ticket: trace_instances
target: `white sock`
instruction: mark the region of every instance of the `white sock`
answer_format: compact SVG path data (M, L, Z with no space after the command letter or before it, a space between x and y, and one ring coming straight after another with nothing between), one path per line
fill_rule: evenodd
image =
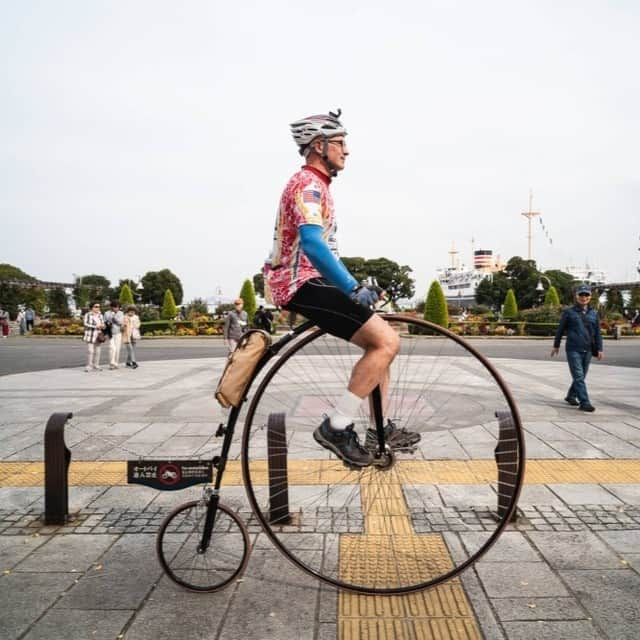
M354 394L347 389L338 401L332 412L329 415L331 426L335 429L344 429L353 422L354 417L357 413L363 399Z

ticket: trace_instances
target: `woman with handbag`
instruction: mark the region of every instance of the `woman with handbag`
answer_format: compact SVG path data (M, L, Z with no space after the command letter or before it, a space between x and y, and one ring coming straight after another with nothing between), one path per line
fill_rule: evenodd
M125 345L127 352L126 366L134 369L138 368L135 355L135 344L140 338L140 320L137 314L135 306L129 306L123 320L122 329L123 342Z
M100 302L94 302L89 310L84 316L84 332L83 339L88 345L86 372L90 372L92 369L98 371L102 370L99 364L102 344L106 341L106 337L103 332L105 325L104 318L100 310Z

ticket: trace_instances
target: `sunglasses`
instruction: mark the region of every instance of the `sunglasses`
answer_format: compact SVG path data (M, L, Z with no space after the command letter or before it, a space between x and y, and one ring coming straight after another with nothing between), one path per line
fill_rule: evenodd
M582 297L590 297L591 295L590 293L586 293L582 292L577 294L579 295L577 296Z

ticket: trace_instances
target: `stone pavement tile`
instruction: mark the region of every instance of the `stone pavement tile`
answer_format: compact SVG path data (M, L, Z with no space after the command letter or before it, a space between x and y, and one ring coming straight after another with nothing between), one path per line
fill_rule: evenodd
M486 459L493 460L495 455L495 440L492 443L476 442L465 443L463 446L465 451L470 459Z
M135 611L131 610L105 611L63 610L53 608L23 637L23 640L50 640L54 638L64 638L64 640L112 640L117 637Z
M636 640L640 635L640 575L628 569L613 571L604 570L592 571L561 571L560 575L579 600L584 608L588 611L597 625L604 630L608 637L617 640Z
M131 437L147 427L151 423L148 421L139 421L137 422L134 421L130 422L116 422L101 430L100 435L109 436L124 436Z
M556 440L554 441L549 441L549 445L565 457L571 459L608 459L609 457L605 452L582 440L570 440L564 441Z
M527 459L556 459L564 457L557 450L553 448L553 441L549 444L546 443L534 436L527 434L525 438L526 454Z
M337 589L325 584L320 584L318 620L322 623L336 623L338 615L338 591Z
M518 640L539 640L542 638L546 638L550 640L602 640L605 638L590 621L534 621L530 622L505 622L503 625L509 639Z
M609 491L626 504L635 505L640 505L640 484L603 484L602 486Z
M168 508L174 508L181 504L191 501L201 499L203 492L202 485L198 485L175 491L154 491L155 495L152 500L149 506L153 508L157 507ZM235 489L235 487L223 488L223 496L226 497L228 489ZM224 497L223 502L228 502Z
M339 508L347 507L354 508L359 508L361 505L359 485L343 484L345 485L327 485L327 499L326 506L330 507ZM304 487L295 487L290 487L290 498L292 504L300 504L301 495L298 490L303 491ZM318 506L322 506L317 498L317 492L312 489L310 496ZM291 493L292 488L295 493Z
M175 435L179 434L186 423L184 422L152 422L147 426L128 439L125 445L135 443L161 443Z
M457 441L449 430L440 432L432 432L424 433L421 441L418 445L418 450L423 453L426 458L431 460L446 459L467 460L469 457L458 441Z
M43 496L43 487L39 486L37 487L0 487L0 504L3 510L26 510Z
M530 531L529 537L550 566L555 569L616 569L621 568L620 559L593 533L588 531L554 532Z
M205 436L209 437L216 432L219 423L207 421L209 422L189 422L184 425L180 432L180 435L185 436Z
M564 502L569 505L620 505L623 503L599 485L595 484L549 484L548 487Z
M456 439L460 442L463 447L472 443L482 443L493 444L495 448L496 439L494 435L482 425L473 425L475 426L465 427L453 430L452 433Z
M636 529L634 530L606 531L598 531L598 535L617 552L624 555L630 553L640 553L640 530Z
M552 620L584 620L587 615L575 598L557 598L537 597L535 598L508 598L492 599L491 603L501 621Z
M521 490L518 502L518 507L523 508L530 506L538 506L542 505L560 508L565 504L552 492L544 485L524 485Z
M564 440L564 441L576 439L571 433L563 429L553 422L544 422L546 421L536 422L526 421L522 424L525 431L534 435L546 442L557 440Z
M479 506L491 506L496 504L496 494L490 485L473 485L441 484L439 488L441 496L446 506L456 507Z
M634 416L626 415L622 418L622 419L624 423L635 427L640 428L640 418Z
M65 572L84 573L104 552L118 537L113 535L66 534L62 535L50 536L45 544L37 549L25 560L16 567L13 571L28 572Z
M482 558L479 562L538 562L542 560L522 533L514 531L506 531L501 535L493 546ZM460 536L469 554L477 550L490 536L490 532L462 532Z
M139 610L124 636L128 640L156 640L160 638L194 640L208 640L216 637L225 618L229 604L235 592L234 585L215 593L197 594L189 591L172 582L168 577L164 576ZM243 616L254 618L246 611Z
M623 557L630 567L634 569L635 571L640 573L640 553L623 553Z
M155 457L168 457L191 456L196 457L198 452L207 441L208 436L187 436L177 435L170 438L156 447L151 451L151 455Z
M419 485L418 484L403 487L404 496L410 510L417 510L426 507L442 507L444 506L437 488L433 485Z
M69 513L72 514L82 510L108 490L106 486L71 486L69 489L68 499ZM39 509L44 513L44 495L42 494L38 500L31 505L30 509Z
M108 489L91 502L89 506L95 509L105 511L112 509L143 509L152 502L156 495L156 491L148 487L140 485L127 485L123 486L113 486Z
M236 592L227 613L219 640L310 640L314 639L314 628L317 615L317 605L319 590L319 582L295 567L280 554L273 550L254 550L246 573Z
M72 460L103 460L114 459L113 457L108 455L111 450L115 449L120 453L115 459L121 459L125 456L124 451L120 448L126 440L126 436L108 436L94 435L90 438L87 438L71 449Z
M476 619L481 629L485 640L504 640L504 635L496 619L485 592L481 584L476 571L476 565L472 565L469 569L463 572L460 577L462 584L473 609ZM444 538L454 563L459 564L469 558L458 536L454 533L445 533Z
M317 640L335 640L338 636L337 625L334 623L323 623L319 625L318 632Z
M152 586L158 579L162 572L155 553L155 534L125 534L104 554L98 559L99 565L89 570L58 604L58 607L67 609L136 609L145 598Z
M612 422L607 422L595 420L591 420L590 423L598 428L623 440L631 441L635 440L640 441L640 421L637 427L620 421Z
M548 566L542 562L506 563L489 562L485 563L480 562L476 566L476 570L488 596L492 598L519 597L545 597L558 596L565 597L569 595L563 584Z
M12 573L1 577L0 582L0 601L2 605L0 619L0 637L4 640L11 640L23 634L34 621L55 602L60 595L73 584L77 576L70 573Z
M26 536L0 536L0 575L4 571L12 569L27 556L50 539L46 536L40 536L28 535Z

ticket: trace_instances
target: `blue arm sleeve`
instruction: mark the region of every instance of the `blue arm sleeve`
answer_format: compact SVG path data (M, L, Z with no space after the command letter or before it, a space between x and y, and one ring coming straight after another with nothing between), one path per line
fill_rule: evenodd
M349 295L357 285L357 282L344 265L331 251L322 237L322 226L311 224L306 224L299 227L299 231L302 250L315 268L332 284L341 290L345 294Z

